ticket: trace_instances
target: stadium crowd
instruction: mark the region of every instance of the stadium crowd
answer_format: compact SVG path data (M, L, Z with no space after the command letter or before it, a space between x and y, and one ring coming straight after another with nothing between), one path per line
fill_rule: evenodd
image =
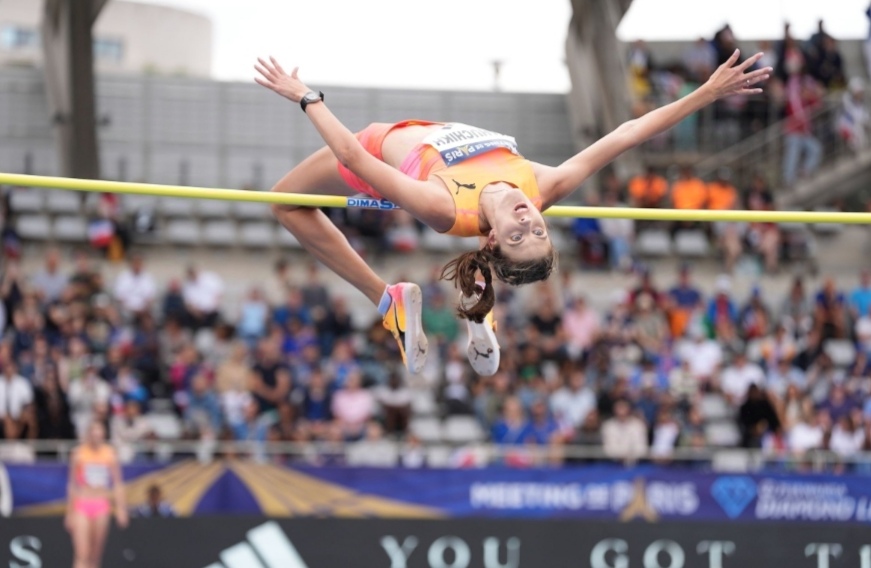
M425 297L424 321L432 346L423 384L435 392L441 417L474 416L496 445L518 449L511 459L520 464L529 462L520 449L528 445L545 446L549 462L564 462L570 446L602 447L606 455L618 460L654 459L668 462L677 447L698 449L721 444L763 449L775 456L800 457L819 449L847 458L871 446L871 274L863 271L854 290L840 290L827 278L819 290L809 290L799 277L784 298L768 298L757 288L747 299L734 296L728 275L720 275L713 290L698 289L689 266L682 266L673 285L663 286L643 267L629 289L614 293L608 306L592 306L585 296L572 294L572 273L534 289L535 303L519 299L517 289L499 288L496 315L502 350L501 371L489 378L474 376L465 360L462 324L454 317L454 293L433 275L422 285ZM404 376L394 341L378 320L357 329L343 300L321 283L315 264L300 278L285 261L278 261L270 280L252 285L235 318L227 318L223 308L224 282L215 274L193 265L163 288L150 274L142 255L131 254L127 268L111 283L104 280L101 266L84 251L76 251L71 270L62 270L59 251L48 250L42 269L25 275L14 260L7 261L0 284L0 325L5 331L0 348L0 424L4 439L73 439L91 419L103 420L126 461L137 456L131 442L156 439L147 414L158 402L171 400L186 440L363 442L376 446L384 440L405 441L401 462L409 466L425 463L413 430L412 391L423 387ZM712 425L711 401L719 401L733 436L723 438ZM328 462L343 462L338 451Z
M866 148L869 116L865 103L864 70L853 70L851 79L835 38L827 32L821 19L815 33L804 42L793 36L789 24L785 24L783 38L776 42L760 41L756 48L766 54L756 65L775 69L762 94L750 96L733 96L714 105L709 113L700 113L688 118L674 129L648 145L650 150L663 149L692 152L701 148L718 150L723 149L783 119L783 184L791 187L799 178L813 175L823 159L823 140L839 140L856 150ZM700 38L685 49L678 60L657 63L644 41L634 42L629 51L629 79L635 114L639 115L687 94L703 83L719 65L726 61L739 44L730 26L726 25L711 38ZM834 116L822 113L827 98L835 99L838 110Z

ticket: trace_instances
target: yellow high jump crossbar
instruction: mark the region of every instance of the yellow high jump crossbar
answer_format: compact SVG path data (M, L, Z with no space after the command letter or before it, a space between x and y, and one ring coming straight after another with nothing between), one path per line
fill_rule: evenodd
M362 208L389 210L400 208L391 202L363 196L352 197L209 188L80 179L58 177L0 173L0 185L34 187L104 193L134 194L181 198L242 201L315 207ZM616 218L640 220L663 221L809 223L871 224L871 213L782 211L705 210L650 209L619 207L553 206L544 212L544 216L579 218Z

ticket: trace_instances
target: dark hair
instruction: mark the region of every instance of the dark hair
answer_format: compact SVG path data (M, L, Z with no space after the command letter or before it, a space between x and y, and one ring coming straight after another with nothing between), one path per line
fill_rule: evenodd
M524 261L512 261L502 253L499 247L495 246L465 253L447 263L440 274L442 279L453 281L455 286L466 296L479 298L477 303L471 306L459 305L457 310L460 317L480 323L492 309L495 303L495 293L492 283L493 272L499 280L513 286L545 280L550 276L556 265L556 254L553 248L543 257ZM483 290L476 284L476 275L479 270L483 277L485 286Z

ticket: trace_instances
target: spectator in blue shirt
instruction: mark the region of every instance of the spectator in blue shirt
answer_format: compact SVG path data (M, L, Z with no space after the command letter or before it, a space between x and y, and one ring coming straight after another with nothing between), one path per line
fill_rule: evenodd
M689 265L685 264L680 267L677 284L668 292L668 305L669 325L672 337L679 338L684 335L695 311L702 307L702 296L700 292L692 283Z
M147 491L147 501L133 510L133 516L137 518L171 518L176 516L175 511L169 503L163 500L162 489L157 485L151 485Z
M851 293L849 299L850 308L853 318L857 319L868 314L871 307L871 271L866 269L861 271L860 276L860 283Z
M530 428L532 438L538 445L548 445L552 443L557 443L561 441L559 425L550 412L544 398L538 398L532 404L530 410L531 417Z
M503 417L493 425L491 433L494 443L504 445L521 445L533 442L535 441L535 435L529 422L526 417L521 403L519 399L515 397L510 397L505 400L503 407Z
M837 289L834 280L830 277L825 279L822 289L816 294L814 313L814 331L819 334L820 340L833 339L842 339L847 337L847 303L844 294Z
M188 397L188 403L184 413L184 418L189 427L193 427L200 432L207 430L216 435L221 431L222 423L222 412L218 396L209 384L208 378L204 372L200 372L192 379L190 391Z
M288 329L291 320L296 320L305 326L313 324L309 309L304 303L302 292L297 288L291 288L288 292L286 302L280 306L276 307L273 313L273 321L286 330Z

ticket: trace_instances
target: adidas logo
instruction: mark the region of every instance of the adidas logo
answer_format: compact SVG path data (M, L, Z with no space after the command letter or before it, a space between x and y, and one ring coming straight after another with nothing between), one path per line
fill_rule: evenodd
M220 553L220 561L209 565L204 568L309 568L278 524L274 522L268 522L247 532L247 540L226 549Z

